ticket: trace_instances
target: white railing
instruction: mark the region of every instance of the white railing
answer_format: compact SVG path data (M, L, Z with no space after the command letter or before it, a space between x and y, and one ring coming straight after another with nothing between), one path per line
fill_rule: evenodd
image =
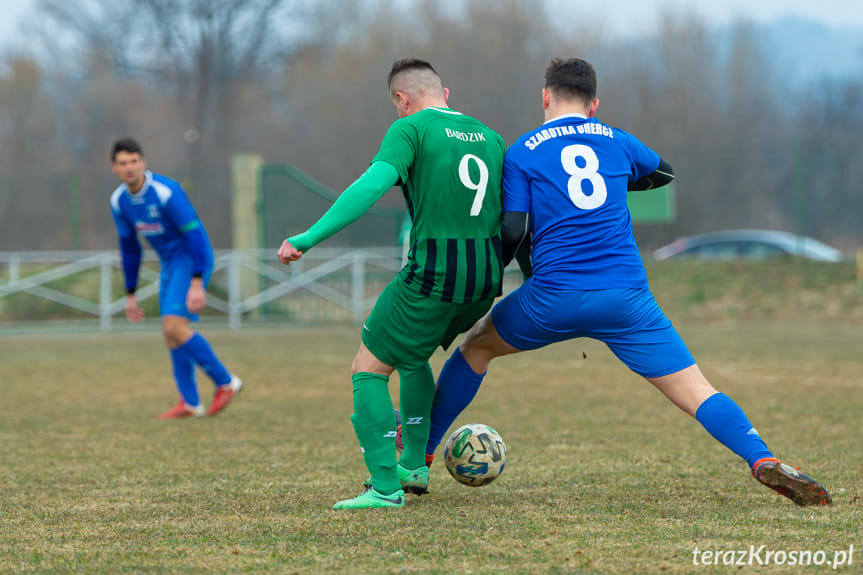
M275 258L275 250L217 251L206 306L224 314L231 329L241 329L243 319L260 310L265 304L282 300L287 308L305 307L312 298L323 301L333 309L347 311L353 324L359 324L373 305L382 285L393 277L402 265L402 248L375 248L351 250L331 248L317 248L287 268ZM0 326L15 326L4 311L4 299L14 294L27 294L97 318L101 330L110 332L114 315L124 312L125 304L119 254L115 252L0 252ZM156 261L154 252L146 251L136 294L141 301L158 296L159 275L154 266L145 264ZM64 290L82 291L82 282L76 282L70 277L81 273L98 274L98 287L92 286L88 296L75 295ZM224 299L213 294L215 287L227 295ZM28 322L40 320L36 318L27 318Z

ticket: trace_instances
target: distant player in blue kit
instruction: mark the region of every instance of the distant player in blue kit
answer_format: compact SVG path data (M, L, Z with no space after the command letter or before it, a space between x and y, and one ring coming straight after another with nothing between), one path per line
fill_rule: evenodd
M187 196L178 182L148 171L141 147L135 140L126 138L114 142L111 152L112 170L123 183L112 194L110 204L118 233L126 290L126 316L133 324L142 321L144 313L135 295L142 253L138 235L145 237L159 256L161 266L159 300L163 336L170 351L174 377L180 398L175 407L161 414L160 419L174 419L205 415L195 383L195 365L200 366L215 384L214 400L205 414L215 415L225 408L242 388L241 380L229 372L217 357L206 339L191 329L189 322L197 320L197 313L205 307L206 290L213 267L213 251L205 230Z
M474 398L492 358L539 348L563 340L587 337L603 341L628 368L644 377L681 409L697 419L713 437L746 461L758 481L801 505L830 505L831 497L820 483L776 459L736 403L710 385L673 326L653 299L634 237L627 202L627 191L663 186L674 178L670 165L629 133L602 124L594 116L599 102L596 98L596 73L586 60L555 58L546 70L546 83L541 96L546 123L519 138L506 152L503 170L504 211L502 229L505 265L531 241L530 259L521 267L530 278L491 309L469 332L441 370L431 418L430 436L426 451L429 464L447 429Z

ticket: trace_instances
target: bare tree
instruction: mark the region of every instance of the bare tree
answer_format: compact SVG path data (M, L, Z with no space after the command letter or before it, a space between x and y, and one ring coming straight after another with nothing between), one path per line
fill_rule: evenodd
M95 0L41 0L39 4L40 21L35 25L33 47L48 70L50 96L55 106L59 134L68 137L67 148L77 155L76 164L104 167L106 143L119 135L139 135L147 149L170 161L175 177L182 178L193 196L204 190L213 201L199 206L202 218L212 224L214 242L223 245L229 240L228 212L229 198L228 157L237 151L238 134L244 132L248 116L266 114L272 103L264 100L266 110L244 108L251 102L260 102L258 86L282 86L276 79L293 52L313 40L320 12L329 10L329 1L316 2L313 8L301 0L116 0L108 3ZM90 134L84 147L75 143L83 133Z
M793 177L786 191L788 197L787 214L794 219L796 229L806 234L822 236L843 247L858 249L863 231L860 215L863 210L863 164L859 161L863 154L863 142L859 136L863 131L863 75L858 79L840 83L826 81L805 93L798 105L797 117L805 121L795 123L799 133L795 140L795 162Z
M386 91L386 75L393 60L414 55L432 61L451 90L450 105L487 123L509 142L543 121L539 98L545 67L553 56L581 56L594 63L599 73L600 120L633 133L671 162L678 176L677 222L637 228L640 244L650 247L682 235L723 227L751 226L798 229L803 213L807 232L859 237L860 169L861 79L826 83L801 93L775 93L782 73L766 57L752 27L740 21L722 43L694 13L666 12L656 36L629 42L605 41L600 29L543 12L541 5L512 0L463 0L459 2L363 0L41 0L29 34L34 57L8 61L0 77L0 248L65 248L68 235L59 219L69 219L71 181L80 183L81 229L93 230L80 247L105 248L114 244L106 197L115 183L107 167L107 147L116 136L133 135L142 139L152 167L182 180L192 196L206 194L208 202L195 202L217 248L229 245L228 155L246 151L263 154L268 162L293 164L334 190L343 189L368 165L394 115ZM50 154L51 163L34 163L33 154ZM401 207L401 198L393 192L383 202Z
M45 164L53 161L62 163L53 139L54 132L53 119L50 103L44 93L44 73L34 61L20 57L8 63L8 72L0 75L0 251L14 249L38 249L48 247L55 239L55 230L68 230L68 196L62 183L46 176ZM63 234L62 241L68 242L68 236ZM47 179L50 183L42 187Z
M209 144L217 154L225 151L219 146L230 140L232 121L235 115L232 86L271 76L278 63L305 41L310 30L303 28L302 23L313 18L313 13L294 0L117 0L113 2L96 2L89 0L41 0L40 9L45 16L41 31L41 43L46 52L68 63L70 46L86 55L77 62L87 61L86 54L105 54L118 76L135 77L158 90L175 92L187 108L188 138L198 144L192 151Z

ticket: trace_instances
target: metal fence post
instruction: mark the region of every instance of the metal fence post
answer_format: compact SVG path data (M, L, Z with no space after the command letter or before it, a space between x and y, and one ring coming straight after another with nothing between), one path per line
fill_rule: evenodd
M353 325L359 325L363 322L364 316L365 276L365 254L358 252L353 255L352 276L352 296L351 303Z
M240 329L242 316L241 279L240 260L242 256L237 251L233 251L229 256L228 275L228 284L229 288L228 301L229 327L233 330Z
M8 284L15 284L20 278L20 256L13 254L9 261L9 273Z
M101 257L100 266L100 329L103 331L110 331L112 315L111 310L112 305L111 290L112 260L114 255L106 254Z

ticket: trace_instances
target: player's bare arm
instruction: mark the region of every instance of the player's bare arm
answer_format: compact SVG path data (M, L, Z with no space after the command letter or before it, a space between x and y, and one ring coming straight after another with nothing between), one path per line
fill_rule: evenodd
M127 319L133 323L138 323L143 319L145 314L143 309L141 308L135 295L133 294L127 294L126 299L126 308L125 308Z
M303 256L303 252L296 249L286 238L283 242L277 253L279 260L284 264L289 266L291 262L298 261Z
M187 294L186 306L191 313L198 313L206 306L206 291L203 284L203 279L200 277L193 277Z

